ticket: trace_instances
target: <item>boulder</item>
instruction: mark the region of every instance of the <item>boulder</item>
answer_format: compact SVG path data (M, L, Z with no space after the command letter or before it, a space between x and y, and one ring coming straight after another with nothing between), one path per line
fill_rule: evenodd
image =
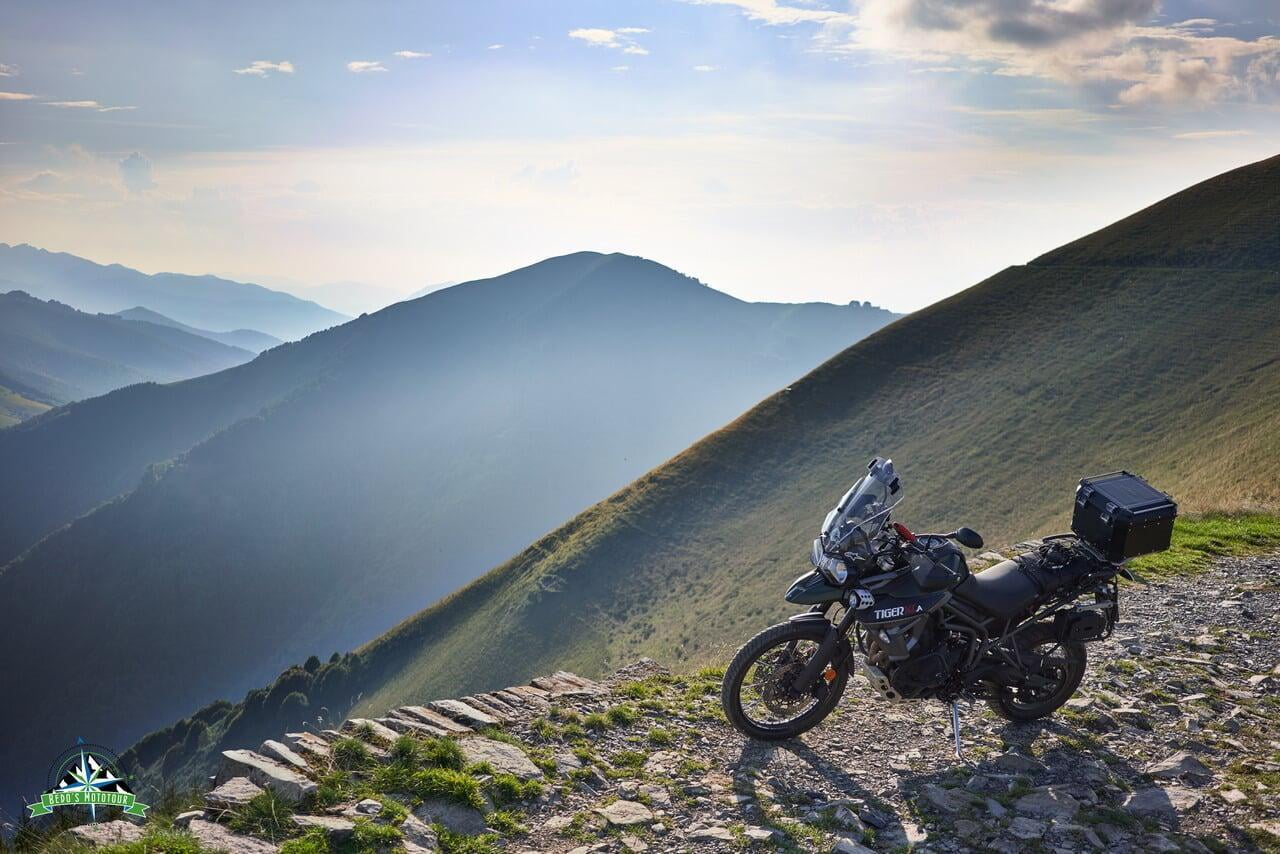
M294 803L317 791L318 785L294 769L250 750L236 749L222 752L222 765L216 781L220 783L238 776L245 777L259 786L271 789L284 799Z
M362 718L354 718L345 721L341 728L344 733L355 735L360 731L371 731L373 738L388 744L395 741L398 735L395 731L376 721Z
M1048 828L1048 823L1044 821L1035 819L1025 816L1018 816L1011 821L1007 831L1016 838L1024 840L1037 840L1043 837Z
M331 753L328 741L321 736L311 732L287 733L284 738L284 742L296 751L312 755L322 759L328 759Z
M430 799L413 811L413 816L426 824L439 823L452 832L467 835L477 835L486 832L486 822L483 814L474 808L443 799Z
M498 772L513 775L523 780L542 779L544 774L521 749L513 745L480 736L474 736L460 739L458 743L468 763L486 763Z
M245 777L235 777L204 794L204 801L208 807L215 810L225 810L236 809L245 805L256 796L265 790Z
M94 846L102 846L134 842L140 840L144 834L142 827L128 820L118 819L110 822L90 823L71 828L67 832L79 842Z
M279 850L276 845L257 838L232 832L220 824L200 819L189 822L188 830L205 848L230 854L274 854Z
M637 802L620 800L601 808L593 810L611 825L624 827L641 824L647 824L653 820L653 814L649 808Z
M398 708L392 714L396 716L419 721L437 728L447 733L459 734L471 732L471 727L458 723L450 717L423 706L411 705Z
M982 803L983 799L973 793L966 790L957 788L949 789L933 784L927 784L920 789L920 796L934 808L946 814L954 814Z
M1014 804L1014 808L1018 813L1039 818L1052 818L1060 821L1072 819L1080 809L1080 802L1059 787L1045 787L1022 796Z
M1128 795L1121 806L1125 811L1138 817L1173 818L1181 811L1191 810L1199 804L1201 796L1194 791L1177 786L1172 786L1165 788L1151 787L1134 791Z

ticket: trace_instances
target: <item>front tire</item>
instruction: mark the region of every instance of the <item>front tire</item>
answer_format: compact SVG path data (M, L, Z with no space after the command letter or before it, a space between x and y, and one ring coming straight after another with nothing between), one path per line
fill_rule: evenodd
M1020 655L1032 654L1045 657L1042 675L1052 679L1053 684L1039 688L1015 687L1006 688L988 702L993 711L1005 719L1025 722L1047 717L1067 702L1078 688L1087 667L1087 652L1083 642L1058 643L1052 624L1043 624L1029 628L1014 638Z
M746 736L762 740L783 740L797 736L821 722L838 703L848 681L848 645L842 641L837 647L834 659L807 693L796 693L790 689L790 679L810 660L825 636L829 623L822 621L797 621L776 625L763 631L741 647L726 670L722 688L722 704L729 722Z

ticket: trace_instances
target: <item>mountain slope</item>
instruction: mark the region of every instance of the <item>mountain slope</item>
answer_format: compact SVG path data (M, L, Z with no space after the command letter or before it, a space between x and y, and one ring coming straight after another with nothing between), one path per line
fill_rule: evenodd
M225 344L258 353L283 343L279 338L250 329L238 329L226 332L214 332L193 327L181 323L144 307L139 306L117 312L116 316L131 320L141 321L181 330L185 332Z
M66 727L80 727L121 745L200 703L247 689L318 646L348 648L464 583L590 502L613 490L893 315L863 306L748 304L652 262L627 256L578 253L406 302L263 354L250 364L184 383L129 389L48 413L0 435L0 466L14 467L13 498L0 495L0 521L13 514L49 527L67 523L78 511L59 497L79 489L80 513L156 462L139 486L52 533L0 571L0 640L15 661L6 674L25 702L0 705L0 732L40 722L52 741ZM39 627L65 612L88 612L115 629L108 637L66 638L48 650ZM0 769L34 769L36 754L53 746L36 737L0 746ZM92 712L65 704L70 683L95 698ZM30 531L12 523L8 547L21 548ZM125 650L146 650L146 667L139 667Z
M616 494L585 511L485 576L386 633L340 664L345 697L361 697L355 711L372 713L400 703L497 687L561 666L593 676L640 653L686 663L722 657L751 633L791 610L780 598L790 579L806 570L807 547L824 513L874 454L893 454L907 486L899 517L919 531L971 524L996 543L1067 527L1073 489L1080 476L1124 467L1141 472L1185 505L1280 504L1280 272L1274 262L1280 241L1268 201L1280 194L1274 159L1229 175L1250 189L1253 205L1239 210L1230 229L1218 229L1218 211L1162 202L1143 213L1157 226L1164 217L1192 223L1236 270L1203 255L1201 268L1125 268L1110 263L1120 242L1104 231L1093 237L1108 250L1095 263L1077 248L1068 267L1046 262L1013 268L877 332Z
M0 279L8 289L20 289L43 299L55 299L88 312L112 313L142 305L178 321L202 329L258 329L282 339L291 340L342 322L348 318L309 301L251 284L234 282L212 276L195 276L166 273L150 275L116 264L104 266L70 254L47 251L24 244L11 246L0 242Z
M145 381L168 382L214 372L248 361L254 354L177 329L102 314L91 315L54 301L43 302L20 291L0 295L0 372L48 403L56 404L103 394L119 387Z

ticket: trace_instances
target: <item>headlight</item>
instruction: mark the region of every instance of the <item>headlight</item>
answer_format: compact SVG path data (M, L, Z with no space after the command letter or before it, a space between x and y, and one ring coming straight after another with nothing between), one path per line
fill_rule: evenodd
M822 547L821 538L813 540L810 557L811 563L818 570L829 580L837 584L843 584L847 577L847 569L842 559L826 555Z

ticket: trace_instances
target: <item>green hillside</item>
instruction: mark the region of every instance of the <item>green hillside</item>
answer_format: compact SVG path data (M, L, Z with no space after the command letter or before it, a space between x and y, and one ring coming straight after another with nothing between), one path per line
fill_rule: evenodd
M205 702L242 693L317 649L349 649L469 581L593 501L598 500L894 316L864 305L745 303L644 258L583 252L430 294L264 353L246 365L183 383L138 386L55 410L0 433L0 469L7 473L0 504L0 569L0 645L9 655L4 677L23 702L0 704L0 731L34 733L18 742L0 740L0 804L24 792L20 776L36 772L68 730L123 745ZM45 639L66 613L85 614L111 631L61 635L55 645Z

